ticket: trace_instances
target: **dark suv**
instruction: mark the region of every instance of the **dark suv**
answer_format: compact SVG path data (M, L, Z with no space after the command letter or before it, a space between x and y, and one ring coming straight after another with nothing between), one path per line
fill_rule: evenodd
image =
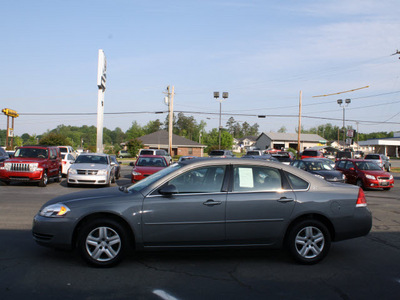
M14 157L6 160L0 163L0 180L8 184L13 181L26 182L38 182L38 186L45 187L47 184L49 179L51 178L58 182L62 179L61 166L61 157L59 148L54 146L42 146L37 145L33 146L26 146L18 147L15 152Z
M5 161L3 160L9 159L9 155L7 153L4 149L0 147L0 162Z

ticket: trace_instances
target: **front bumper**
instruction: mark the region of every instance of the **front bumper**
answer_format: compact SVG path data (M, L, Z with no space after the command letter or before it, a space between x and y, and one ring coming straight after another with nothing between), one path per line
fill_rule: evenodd
M0 180L5 181L10 181L31 182L36 182L41 180L42 179L43 171L24 172L18 171L9 171L1 170L0 173Z
M38 214L34 217L32 229L32 234L35 241L39 244L43 246L51 247L55 248L72 249L73 247L73 232L75 225L75 221L69 218L55 218L43 217Z
M368 179L364 180L364 187L367 188L372 189L393 188L394 186L394 179L390 180L373 180Z
M92 175L68 174L67 181L70 184L77 184L82 185L80 184L97 185L104 185L108 183L108 175Z

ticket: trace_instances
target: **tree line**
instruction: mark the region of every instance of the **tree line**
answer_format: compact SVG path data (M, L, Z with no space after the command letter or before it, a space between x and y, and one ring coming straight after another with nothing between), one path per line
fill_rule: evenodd
M96 142L97 130L96 126L89 126L85 125L80 127L74 126L59 125L55 128L39 135L30 135L27 133L14 137L14 146L39 144L56 145L70 145L76 148L80 147L96 152ZM103 140L106 153L117 153L121 148L122 143L134 145L137 147L141 146L140 142L137 138L161 130L168 130L169 118L168 114L164 122L158 119L148 122L145 126L140 125L137 121L133 121L129 129L124 132L119 126L113 130L106 128L103 131ZM207 124L203 121L197 122L193 116L187 116L183 113L179 113L173 117L173 133L207 146L206 151L216 149L219 143L219 133L217 128L214 128L209 131L205 130ZM234 138L238 139L251 136L256 137L260 134L258 123L252 124L237 121L232 117L230 117L221 132L221 148L228 149L232 148ZM343 140L343 128L328 123L307 129L301 128L301 133L317 134L329 141ZM375 138L380 138L393 137L393 132L376 132L367 134L359 133L358 138L359 141ZM5 145L6 135L6 130L0 130L0 142L2 146ZM286 127L283 126L277 131L283 133L287 132ZM353 129L352 126L347 126L346 130Z

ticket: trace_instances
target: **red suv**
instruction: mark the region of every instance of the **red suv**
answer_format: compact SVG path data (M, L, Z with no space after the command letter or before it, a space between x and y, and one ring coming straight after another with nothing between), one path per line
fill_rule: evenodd
M301 155L301 159L313 157L311 158L324 158L323 153L319 151L315 150L304 150Z
M58 182L61 180L61 157L59 148L54 146L23 146L17 148L13 158L5 160L6 161L0 163L0 180L8 184L13 181L26 182L38 182L38 186L45 187L47 184L49 179L51 178Z

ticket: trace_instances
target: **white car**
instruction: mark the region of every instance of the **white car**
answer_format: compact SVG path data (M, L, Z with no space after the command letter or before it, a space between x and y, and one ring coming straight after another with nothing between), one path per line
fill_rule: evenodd
M67 186L80 185L100 185L109 186L115 182L114 163L111 162L109 155L105 154L97 153L82 153L69 168L67 176Z
M73 146L58 146L58 147L60 150L61 154L68 153L69 153L74 156L74 158L78 157L76 152L72 147Z
M73 163L75 162L75 158L72 154L68 153L61 153L62 163L62 174L67 176L68 170Z

